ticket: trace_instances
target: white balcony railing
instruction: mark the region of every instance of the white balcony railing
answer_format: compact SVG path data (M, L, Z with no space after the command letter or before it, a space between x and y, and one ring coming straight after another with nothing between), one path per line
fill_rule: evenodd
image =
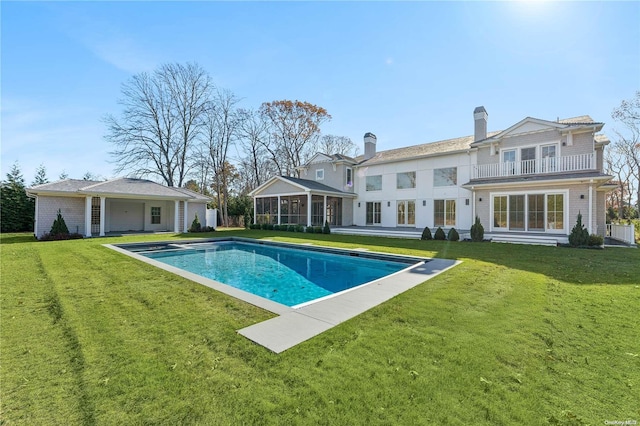
M633 224L626 225L618 224L607 224L607 237L610 237L612 239L624 242L631 245L635 244L635 230Z
M504 177L540 174L572 172L591 170L596 170L596 160L595 153L575 155L556 157L550 157L533 160L527 160L516 162L507 162L477 165L473 166L472 175L472 179Z

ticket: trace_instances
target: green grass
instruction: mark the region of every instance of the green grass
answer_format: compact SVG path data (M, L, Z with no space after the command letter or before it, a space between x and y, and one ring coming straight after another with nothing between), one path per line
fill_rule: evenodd
M640 249L585 250L483 243L457 243L263 231L230 231L230 235L319 244L463 260L461 265L371 310L277 356L237 334L236 330L272 317L270 313L105 248L100 244L169 239L166 235L37 243L24 234L1 235L0 348L1 424L72 424L83 425L160 424L321 424L450 424L454 425L481 424L602 424L607 420L640 419Z

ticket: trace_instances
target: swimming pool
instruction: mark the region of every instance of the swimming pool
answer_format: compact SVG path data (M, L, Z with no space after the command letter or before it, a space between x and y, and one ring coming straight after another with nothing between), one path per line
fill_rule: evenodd
M404 270L426 260L420 259L319 247L304 246L245 239L233 238L206 242L184 243L126 244L117 246L150 259L222 283L283 305L295 308L363 285Z

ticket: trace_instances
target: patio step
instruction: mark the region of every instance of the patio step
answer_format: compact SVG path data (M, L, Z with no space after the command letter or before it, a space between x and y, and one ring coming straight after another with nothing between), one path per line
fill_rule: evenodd
M408 231L410 230L404 231L392 229L387 230L379 229L355 228L334 228L330 230L332 234L353 235L376 236L399 238L405 238L420 239L423 231Z
M525 244L536 245L553 246L557 246L558 242L558 239L554 237L534 236L516 235L495 235L493 236L489 236L491 242L504 243Z

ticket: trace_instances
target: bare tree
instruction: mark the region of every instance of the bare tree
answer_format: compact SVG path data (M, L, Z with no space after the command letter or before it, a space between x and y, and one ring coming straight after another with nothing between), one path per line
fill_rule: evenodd
M261 105L260 114L268 120L271 138L268 143L262 143L281 175L294 175L296 167L302 165L315 150L320 133L320 125L332 118L325 109L307 102L284 100L267 102Z
M106 140L113 144L115 148L112 154L117 165L116 172L128 171L137 176L159 176L168 186L182 186L191 165L189 160L192 148L199 135L203 117L209 101L212 84L209 74L196 64L165 64L151 74L141 73L134 76L123 85L120 103L124 108L121 116L117 118L110 114L105 117L107 128Z
M640 91L637 91L632 99L622 101L619 107L614 109L612 113L612 118L624 126L625 131L614 130L618 138L614 143L614 150L623 158L631 178L627 184L629 193L629 206L632 202L632 194L635 190L637 211L640 213Z
M228 196L230 175L229 170L229 148L237 140L239 125L239 117L236 105L240 101L234 94L227 90L217 91L205 115L204 127L205 141L213 175L213 181L212 186L215 191L224 226L228 226Z
M239 137L240 159L239 163L240 177L243 182L241 186L240 194L246 193L259 186L278 172L275 165L270 159L269 155L265 146L270 146L271 137L268 122L265 121L265 117L253 110L244 110L239 110Z
M355 157L358 152L358 147L352 142L350 138L344 136L328 135L323 135L319 144L319 151L329 155L338 154Z

